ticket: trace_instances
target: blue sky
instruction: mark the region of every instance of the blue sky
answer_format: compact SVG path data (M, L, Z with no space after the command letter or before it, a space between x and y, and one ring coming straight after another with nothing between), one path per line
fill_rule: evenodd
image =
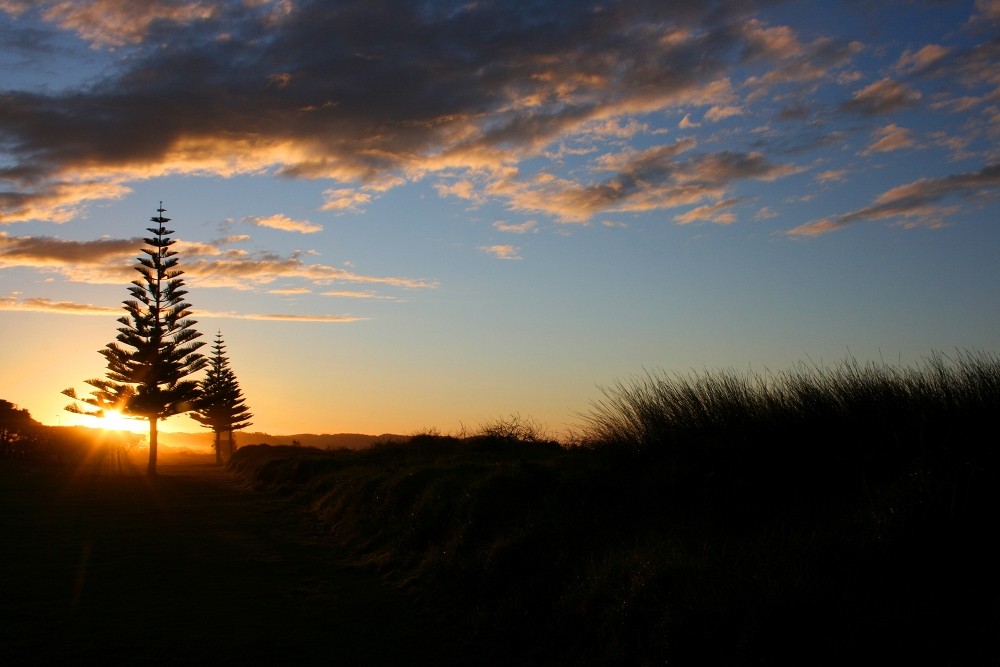
M60 391L104 372L99 349L112 339L147 222L164 201L203 341L221 331L259 429L276 433L449 431L513 412L531 416L559 432L571 427L605 386L644 370L784 369L800 361L831 364L847 356L913 364L934 350L998 350L1000 142L1000 2L724 2L675 4L652 2L400 2L0 0L0 319L4 336L4 396L46 423L70 423ZM174 417L163 428L197 430L187 417Z

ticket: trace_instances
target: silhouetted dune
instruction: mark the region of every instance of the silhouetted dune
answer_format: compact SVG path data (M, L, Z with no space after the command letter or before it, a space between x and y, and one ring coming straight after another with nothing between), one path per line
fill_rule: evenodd
M535 664L844 664L860 659L897 664L981 664L995 658L999 553L990 530L1000 504L995 423L1000 405L1000 362L992 356L963 354L950 361L938 355L916 370L847 362L828 369L808 368L761 378L719 372L685 377L653 374L613 387L587 418L584 433L573 448L501 437L419 436L411 444L385 443L357 452L281 447L247 447L237 453L229 468L258 488L286 494L311 509L334 538L393 580L423 591L446 591L467 614L470 634L486 653Z

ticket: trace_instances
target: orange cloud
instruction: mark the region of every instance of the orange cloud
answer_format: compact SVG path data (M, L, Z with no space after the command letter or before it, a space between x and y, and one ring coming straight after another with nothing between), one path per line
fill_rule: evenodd
M938 227L946 225L945 218L960 210L959 206L940 207L937 203L949 197L963 199L975 198L981 194L1000 191L1000 164L992 164L979 171L956 174L940 178L923 178L891 189L881 194L869 206L837 217L804 224L789 230L789 234L795 236L815 236L830 232L858 222L901 218L906 227Z
M522 259L519 253L520 249L518 247L509 245L492 245L490 246L481 246L478 249L499 259L510 260L518 260Z
M674 216L673 220L678 223L683 224L688 224L701 221L722 224L730 224L736 222L736 217L730 210L739 200L732 198L710 205L706 205L697 207L685 213Z
M104 316L122 313L121 306L117 308L78 303L69 301L56 301L45 298L20 298L12 296L0 296L0 310L13 311L40 312L80 315L99 315Z
M66 0L42 0L38 3L44 10L44 17L64 29L74 31L83 39L97 46L119 46L142 41L155 21L182 23L211 18L218 11L213 2L165 2L161 0L150 0L140 3L129 0L91 0L86 3L74 2Z
M745 112L745 108L738 106L713 106L705 113L705 119L711 121L715 122L729 117L743 115Z
M371 195L367 193L347 188L326 189L323 193L325 203L321 206L321 210L358 213L363 211L362 205L370 203L371 199Z
M896 69L902 72L907 73L923 70L940 61L951 52L951 49L935 44L928 44L916 51L906 50L898 60L896 64Z
M862 155L889 152L906 148L914 147L916 144L909 130L898 126L894 124L890 124L873 132L874 141L860 153Z
M65 301L57 301L44 298L20 298L13 296L0 296L0 311L38 312L56 314L85 315L97 315L101 316L118 315L122 313L122 307L109 307ZM192 315L198 318L242 319L251 320L310 322L345 323L367 320L368 318L345 315L310 315L243 313L201 310L194 309Z
M847 175L850 172L846 169L838 169L834 170L826 170L815 175L814 179L818 182L822 183L835 182L841 182L845 180Z
M247 218L249 222L257 226L306 234L316 233L323 230L322 226L311 223L307 221L300 221L291 219L283 214L276 214L272 216Z
M841 106L846 110L868 116L879 115L914 106L922 96L920 92L910 87L886 77L855 92L851 99Z
M345 269L303 262L301 252L285 258L269 255L254 257L230 252L216 245L178 241L175 247L185 253L180 265L189 282L212 287L225 287L243 290L260 288L280 279L300 280L309 285L327 285L335 282L376 284L408 289L431 289L437 286L435 282L401 277L361 275ZM0 232L0 268L29 267L55 272L68 281L98 284L119 284L133 275L134 259L143 245L142 239L104 239L93 241L71 241L50 237L17 237Z

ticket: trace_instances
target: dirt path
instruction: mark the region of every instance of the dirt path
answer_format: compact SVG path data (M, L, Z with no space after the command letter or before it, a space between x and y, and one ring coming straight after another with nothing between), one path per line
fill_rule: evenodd
M4 545L0 557L0 661L4 664L61 664L69 661L132 664L178 664L209 661L219 664L458 664L455 632L401 593L385 586L371 573L352 566L309 522L307 515L280 499L242 489L227 473L209 466L162 466L160 476L75 476L68 471L0 466L0 528Z

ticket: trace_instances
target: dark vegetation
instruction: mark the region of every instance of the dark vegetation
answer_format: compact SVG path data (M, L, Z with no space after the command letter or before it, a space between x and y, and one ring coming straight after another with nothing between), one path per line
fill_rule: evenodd
M151 235L143 239L146 244L133 267L142 277L131 282L128 291L131 298L122 302L127 315L118 318L118 335L100 351L107 361L106 377L85 380L92 387L90 396L78 396L74 388L67 388L62 393L76 401L65 408L71 412L101 417L110 409L149 421L147 474L155 475L158 449L158 421L188 411L202 398L199 382L186 378L202 369L208 363L197 350L205 343L195 340L202 335L194 328L189 304L184 301L186 294L176 251L170 248L177 242L169 237L174 232L164 226L171 220L162 216L165 211L161 202L157 215L150 220L157 226L146 228Z
M607 388L571 444L549 442L535 425L516 418L489 423L480 435L461 438L428 433L403 442L382 442L362 451L250 446L236 452L229 468L258 488L283 493L309 507L335 539L390 580L421 594L445 596L463 610L468 632L486 660L509 664L839 664L869 661L929 664L995 664L1000 605L994 530L1000 496L997 474L1000 359L984 354L958 354L953 360L936 355L915 369L845 362L832 368L807 367L758 377L723 371L676 377L653 373Z
M200 395L194 404L196 409L189 413L192 418L206 428L212 429L214 433L214 447L217 463L227 462L235 450L234 431L248 427L253 423L248 420L253 416L246 405L242 391L225 353L225 346L220 331L216 337L206 376L199 384Z

